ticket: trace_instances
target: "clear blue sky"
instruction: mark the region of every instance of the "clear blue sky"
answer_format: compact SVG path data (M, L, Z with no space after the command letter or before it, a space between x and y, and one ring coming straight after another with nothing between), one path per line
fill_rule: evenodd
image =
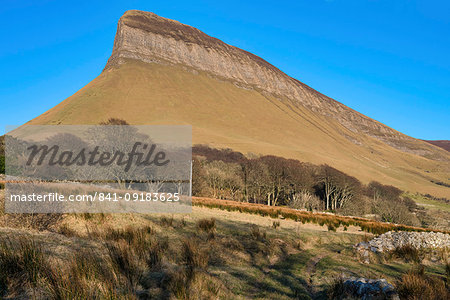
M128 9L144 10L191 25L228 43L259 55L285 72L327 95L369 116L413 137L425 139L450 139L450 1L382 0L378 1L356 0L249 1L131 1L74 1L2 0L0 8L0 30L2 42L0 49L0 97L1 101L0 134L4 133L5 125L21 124L39 115L79 90L101 72L111 52L118 18Z

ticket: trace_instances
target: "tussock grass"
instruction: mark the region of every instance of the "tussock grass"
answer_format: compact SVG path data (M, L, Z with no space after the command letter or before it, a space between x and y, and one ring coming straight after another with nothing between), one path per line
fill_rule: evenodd
M108 228L104 231L103 238L105 240L109 240L116 241L123 240L127 242L138 254L144 253L149 245L149 237L154 233L152 227L148 226L144 227L136 227L128 226L123 229L121 228L118 229Z
M62 218L62 214L4 214L0 223L1 224L2 222L4 226L19 228L24 228L31 229L39 231L57 231L58 227Z
M439 300L445 300L450 299L450 292L446 287L444 281L434 276L427 275L423 265L419 265L408 272L409 273L404 274L399 282L397 282L397 288L399 295L401 299L416 300L422 299Z
M280 222L278 221L273 221L272 226L275 230L276 229L280 227Z
M67 224L63 223L65 224L60 225L57 231L58 233L63 235L69 237L77 236L78 235L76 231L71 228Z
M74 254L72 258L67 261L67 265L61 267L51 263L39 244L30 239L19 239L15 240L7 239L0 242L0 296L15 297L23 296L41 299L103 299L124 298L129 296L117 293L119 285L114 272L108 263L93 252L83 251Z
M162 216L160 219L161 226L168 227L173 227L174 223L174 219L173 216Z
M209 260L209 256L208 251L204 248L199 247L198 243L191 239L187 239L183 241L182 248L182 262L187 268L191 272L197 269L204 269L207 267Z
M136 288L143 275L143 270L137 255L134 249L124 240L115 241L107 242L105 245L108 251L108 254L112 262L114 270L119 274L121 274L126 279L127 285L130 289Z
M21 290L24 284L30 284L33 288L37 285L40 277L47 267L43 252L40 246L32 240L28 239L23 239L16 241L7 239L0 242L0 293L3 294L10 288L14 289Z
M146 255L147 253L146 260L147 264L149 267L154 269L160 267L164 256L164 253L168 250L169 246L168 241L167 239L153 239L146 250Z
M413 262L418 264L421 263L425 256L425 253L421 250L409 244L407 244L395 248L395 249L391 251L390 255L394 257L402 259L407 262Z
M328 285L326 293L327 297L331 300L340 299L355 299L357 298L353 298L353 292L346 288L344 284L345 280L342 276L338 276Z
M126 295L121 295L116 291L119 284L115 273L111 270L111 266L100 257L99 254L91 251L86 250L75 253L70 261L67 269L54 268L50 268L45 275L47 291L51 299L69 299L114 298L120 298Z
M214 218L210 218L212 219L202 219L197 222L197 227L198 229L207 233L214 233L214 232L216 228L216 222Z
M256 240L262 241L266 240L267 236L266 231L261 230L259 226L255 225L252 225L250 229L250 233L252 237Z
M270 220L257 216L249 220L248 215L232 214L206 209L198 209L183 227L178 226L182 216L173 219L171 228L157 216L138 217L123 225L127 217L108 215L104 224L98 224L97 218L85 220L81 215L66 220L58 231L73 238L68 239L63 236L50 233L35 233L39 238L39 242L23 239L4 239L0 255L0 289L4 298L71 299L214 299L247 298L252 296L257 286L259 298L286 299L307 295L307 291L296 286L292 288L292 281L309 286L303 271L308 262L319 254L324 253L362 276L374 272L379 276L397 262L385 267L381 265L361 266L345 252L336 252L334 242L343 243L342 248L359 241L362 236L349 233L317 231L286 220ZM334 269L319 263L317 267L316 280L335 275ZM445 266L433 264L429 271L439 275L445 274ZM399 271L392 271L387 280L400 279ZM215 232L215 239L204 238L207 232ZM282 229L274 230L272 222L280 222ZM277 211L273 215L284 215L283 210ZM4 265L6 270L20 270L16 273L2 270ZM316 288L323 290L323 281ZM41 245L50 245L52 249L46 249ZM40 236L46 236L49 240L41 240ZM36 266L21 269L23 265ZM58 242L58 251L54 247ZM341 237L349 238L346 242ZM73 219L75 223L66 222Z

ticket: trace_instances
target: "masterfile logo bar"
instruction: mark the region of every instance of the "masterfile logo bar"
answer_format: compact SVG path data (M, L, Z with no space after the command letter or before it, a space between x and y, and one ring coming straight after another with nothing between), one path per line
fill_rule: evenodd
M9 212L170 212L186 212L190 207L192 163L192 130L190 126L116 125L77 126L67 125L60 126L46 125L25 125L10 131L5 137L6 179L6 195L5 210Z

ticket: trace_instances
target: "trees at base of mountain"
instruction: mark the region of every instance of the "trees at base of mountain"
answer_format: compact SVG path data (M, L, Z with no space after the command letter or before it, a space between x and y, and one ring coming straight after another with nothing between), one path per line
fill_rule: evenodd
M363 185L358 179L327 165L319 166L290 159L270 155L258 157L254 155L247 157L241 153L226 149L214 149L207 146L193 146L193 195L255 203L260 203L272 206L284 205L294 208L318 211L333 211L348 215L362 216L368 214L374 214L382 221L412 225L420 225L420 221L414 213L419 209L412 200L404 196L401 190L392 186L373 181L367 185Z

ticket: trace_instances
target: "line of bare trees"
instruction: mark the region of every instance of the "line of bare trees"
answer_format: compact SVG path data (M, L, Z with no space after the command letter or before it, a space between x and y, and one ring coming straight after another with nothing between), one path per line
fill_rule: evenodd
M336 211L346 214L357 215L374 214L384 221L394 222L413 225L421 225L414 213L418 208L411 199L402 196L403 192L395 187L374 182L364 186L358 179L327 165L319 166L290 159L274 156L247 157L240 153L227 149L215 149L204 146L194 146L193 151L193 195L248 202L253 203L260 203L272 206L285 205L300 209L323 211Z
M328 210L334 210L343 207L355 197L361 194L361 183L355 178L327 165L316 166L308 163L303 163L297 160L284 158L271 155L251 158L246 157L240 153L229 150L212 149L205 146L195 146L193 150L194 156L194 174L197 178L196 187L196 193L209 193L211 197L258 203L264 203L271 206L282 205L288 205L301 199L305 202L309 197L312 205L317 206L316 197L323 200L321 209Z

